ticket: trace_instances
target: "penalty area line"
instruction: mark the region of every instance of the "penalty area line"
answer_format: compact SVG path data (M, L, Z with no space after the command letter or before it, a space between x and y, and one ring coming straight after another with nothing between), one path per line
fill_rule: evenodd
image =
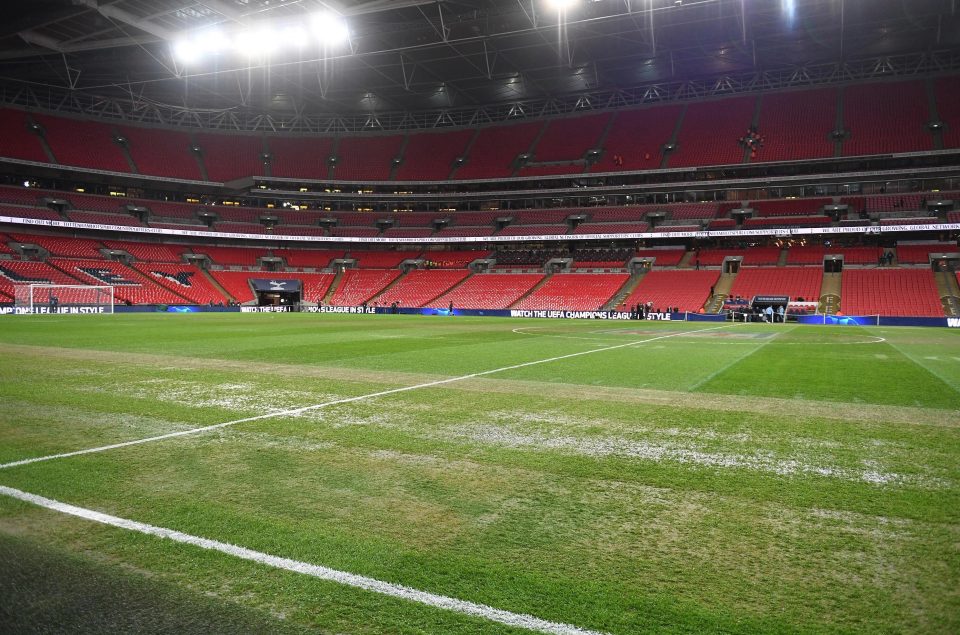
M573 625L545 620L528 614L516 613L481 604L429 592L331 568L268 554L243 547L115 516L65 503L1 485L0 494L54 511L110 526L194 546L272 567L384 595L524 629L555 635L606 635L600 632L584 629Z
M295 416L308 412L333 406L351 403L400 393L443 385L512 370L628 347L673 337L730 327L730 324L722 326L671 334L542 359L464 375L407 386L291 409L267 413L202 427L194 428L86 449L31 458L0 464L0 470L41 462L101 452L207 432L246 423L287 416Z

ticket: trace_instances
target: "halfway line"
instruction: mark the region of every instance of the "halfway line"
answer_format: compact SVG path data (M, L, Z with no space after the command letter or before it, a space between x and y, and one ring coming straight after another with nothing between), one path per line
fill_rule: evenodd
M436 594L360 575L268 554L250 549L106 514L89 509L78 507L12 488L0 486L0 494L55 511L111 526L195 546L273 567L377 593L496 622L510 626L557 635L605 635L599 632L587 630L573 625L549 621L527 614L515 613L485 605Z
M497 373L595 353L613 350L673 337L730 327L730 325L677 333L636 341L507 366L480 372L357 396L335 400L319 404L243 418L218 424L173 432L155 436L81 450L26 459L0 464L0 470L40 462L100 452L195 434L228 427L243 423L285 416L293 416L322 408L349 403L466 380Z

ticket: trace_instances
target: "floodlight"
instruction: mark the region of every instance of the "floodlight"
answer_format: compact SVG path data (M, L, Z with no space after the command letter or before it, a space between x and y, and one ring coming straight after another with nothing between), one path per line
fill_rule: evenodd
M288 48L301 47L307 43L307 33L302 27L296 26L290 26L283 29L281 33L281 45Z
M310 25L314 35L324 44L335 45L348 41L350 35L348 27L344 20L330 13L320 13L313 15L310 19Z
M552 8L559 12L564 12L578 4L579 0L547 0L547 4Z
M266 28L260 28L255 31L240 31L235 37L233 44L236 51L250 57L257 57L268 56L274 52L279 46L279 38L277 34Z
M226 34L221 30L217 28L211 28L195 35L192 40L196 47L203 53L207 53L218 54L230 48L230 41Z
M173 46L173 51L176 58L184 64L190 64L197 61L200 57L202 52L193 40L185 40L176 41Z

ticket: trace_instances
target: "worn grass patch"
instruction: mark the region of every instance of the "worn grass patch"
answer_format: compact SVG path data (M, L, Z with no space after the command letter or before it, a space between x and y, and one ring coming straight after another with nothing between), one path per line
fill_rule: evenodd
M115 515L521 613L612 633L662 632L958 632L960 626L960 341L953 331L741 325L707 331L707 325L300 315L121 316L8 319L0 331L0 462L70 451L265 414L625 343L634 345L287 416L275 416L201 434L1 470L1 484ZM181 604L186 622L168 622L183 632L202 630L207 617L244 631L509 633L503 626L284 572L1 499L0 553L17 581L0 587L0 606L17 631L45 630L37 609L46 605L75 631L125 630L133 616L110 607L105 595L129 597L139 623ZM84 578L102 580L105 592L82 598L74 583Z

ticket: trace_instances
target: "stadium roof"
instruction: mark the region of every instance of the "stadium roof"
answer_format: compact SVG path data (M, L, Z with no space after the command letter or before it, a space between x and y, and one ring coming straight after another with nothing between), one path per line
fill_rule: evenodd
M669 82L717 78L769 71L801 72L816 65L868 59L881 61L904 55L946 54L954 60L960 51L960 8L954 0L581 0L563 15L543 0L31 0L6 6L0 34L0 89L6 94L25 88L57 95L77 95L201 111L240 108L251 112L333 114L431 111L498 104ZM257 32L266 24L283 38L321 11L346 19L350 41L324 49L310 39L304 47L281 46L268 58L227 53L207 56L187 65L176 53L177 42L190 37L199 42L214 32L230 35Z

